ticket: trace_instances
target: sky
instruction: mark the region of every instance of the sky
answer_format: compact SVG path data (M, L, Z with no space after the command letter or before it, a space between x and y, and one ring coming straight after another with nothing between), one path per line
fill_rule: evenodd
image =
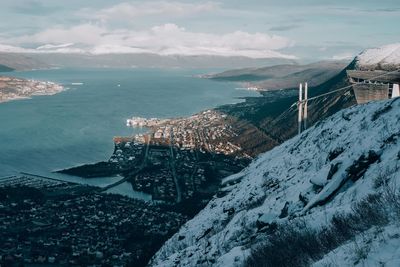
M245 0L196 1L184 0L170 1L162 0L158 1L80 0L1 0L0 19L0 51L18 52L87 53L97 54L114 53L155 53L159 54L244 56L259 58L278 57L302 60L307 59L345 59L350 58L367 48L400 42L400 0L302 0Z

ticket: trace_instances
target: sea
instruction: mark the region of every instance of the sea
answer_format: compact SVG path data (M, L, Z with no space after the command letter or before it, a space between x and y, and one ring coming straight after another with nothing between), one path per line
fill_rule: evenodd
M119 177L110 177L86 179L54 173L54 171L79 165L108 160L114 150L113 136L131 136L144 130L126 127L126 120L132 116L166 118L188 116L197 112L222 105L243 101L243 97L258 96L258 92L235 89L239 86L235 83L215 81L198 78L198 75L217 71L206 69L109 69L105 68L91 69L71 69L67 68L7 73L11 76L60 83L66 88L63 92L48 96L34 96L30 99L16 100L0 104L0 178L24 172L75 182L100 186L105 186L121 178ZM112 189L112 192L139 198L148 199L144 194L133 191L129 182Z

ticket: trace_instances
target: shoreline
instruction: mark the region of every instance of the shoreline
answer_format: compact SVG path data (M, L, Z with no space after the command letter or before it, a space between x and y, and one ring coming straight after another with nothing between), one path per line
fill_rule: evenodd
M215 111L221 107L225 105L234 105L238 103L246 102L246 98L250 98L259 97L263 95L258 92L253 96L240 96L234 97L234 103L229 103L217 105L215 107L211 108L202 109L201 111L193 113L192 115L183 115L173 116L168 119L161 119L164 123L168 121L188 121L191 117L195 117L206 110L211 110ZM75 164L71 167L67 166L57 169L54 169L50 172L55 173L61 173L66 174L62 171L65 171L69 169L73 169L78 168L85 165L94 165L103 161L107 162L108 159L113 156L113 152L111 149L108 154L108 158L106 159L101 158L100 160L96 160L85 163ZM151 135L154 131L157 126L155 127L143 127L143 133L141 134L147 135ZM13 101L21 99L31 99L34 95L27 97L21 97L4 101L5 102ZM100 176L94 176L92 177L85 177L85 181L87 178L100 181L103 178ZM235 151L238 149L232 141L232 145L228 145L230 149L235 150ZM189 177L197 175L193 171L188 173ZM52 95L60 92L52 92L53 93L39 94L42 95ZM78 175L69 174L70 176L75 177L83 177ZM183 155L185 154L178 151L173 153L179 153ZM222 162L222 159L217 159L216 161ZM68 89L63 87L63 90L61 92ZM234 88L234 86L231 86L232 91ZM170 140L164 140L167 142ZM230 166L228 169L232 169ZM104 177L110 177L108 175Z
M65 87L61 84L56 83L48 81L40 81L36 80L19 78L15 77L7 76L0 76L0 104L12 101L27 99L31 99L35 96L48 96L58 94L70 88Z

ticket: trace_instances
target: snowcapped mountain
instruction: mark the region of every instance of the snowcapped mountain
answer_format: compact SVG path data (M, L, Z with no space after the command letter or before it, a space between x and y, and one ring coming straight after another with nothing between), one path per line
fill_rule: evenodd
M400 228L393 223L392 214L400 214L400 204L396 184L400 184L400 98L352 107L341 111L317 124L311 128L270 151L259 156L251 165L241 172L225 179L219 192L197 216L187 223L162 247L150 262L150 266L254 266L254 260L291 259L291 263L275 265L258 261L257 266L298 266L315 264L317 266L336 266L361 265L365 262L375 267L380 262L395 266L400 262ZM381 200L375 200L382 196L392 196ZM397 208L389 209L394 202ZM294 225L302 225L295 229Z
M366 50L356 57L356 65L358 69L367 70L395 70L400 68L400 43L392 44Z

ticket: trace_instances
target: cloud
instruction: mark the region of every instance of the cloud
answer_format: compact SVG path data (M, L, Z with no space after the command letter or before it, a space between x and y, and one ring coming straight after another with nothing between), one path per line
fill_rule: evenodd
M210 55L233 56L244 56L256 58L268 58L272 57L291 58L295 58L294 56L283 54L278 50L292 46L293 42L287 38L276 35L270 35L263 33L250 33L242 31L236 31L223 34L218 34L188 31L184 28L180 27L175 24L168 23L163 25L155 26L146 30L136 31L124 29L110 30L103 26L92 24L84 24L68 28L63 28L57 27L48 29L31 36L23 36L10 41L23 45L24 44L33 43L42 44L35 50L40 51L65 51L73 49L94 54L119 53L154 53L162 55Z
M69 48L70 44L60 45L54 45L50 44L41 46L35 49L36 48L25 48L14 46L2 44L0 44L0 52L13 53L76 53L74 54L81 53L86 53L86 51L82 49L78 48L70 47Z
M219 4L212 2L196 3L198 4L190 3L186 3L170 1L155 1L153 2L131 3L125 2L106 8L99 10L95 10L87 8L81 9L78 13L81 17L104 21L117 20L132 20L139 17L152 16L166 16L170 17L183 16L190 16L194 14L208 12L219 9Z
M384 7L382 4L382 7L375 8L373 7L368 8L363 6L364 7L348 7L350 6L342 7L333 7L331 6L327 8L321 8L321 14L322 13L338 15L365 16L371 16L371 12L372 13L376 16L378 15L383 16L390 16L388 15L396 16L400 12L400 8L398 7Z
M389 13L398 12L400 11L400 8L379 8L375 10L372 10L372 12L376 11L381 12L385 12Z
M341 53L337 55L332 56L331 60L346 60L353 59L355 56L355 54L350 52L344 52L346 53Z
M68 43L72 43L93 44L101 41L102 35L107 33L106 29L100 27L93 24L83 24L67 28L57 27L53 28L49 28L41 32L37 33L33 35L29 35L15 38L14 40L18 43L25 43L29 42L38 43L52 43L59 44Z
M8 45L4 44L0 44L0 52L17 53L27 53L34 52L34 50L32 49L27 49L15 46Z
M54 53L85 53L85 50L77 47L73 47L74 45L74 43L68 43L64 44L58 44L56 45L52 44L48 44L42 45L36 48L35 51L35 52Z
M272 31L287 31L298 28L301 26L299 25L293 24L291 25L284 25L271 27L269 30Z
M59 7L46 5L46 6L42 3L38 1L32 1L27 1L23 3L14 6L10 9L16 13L27 15L31 15L38 16L45 15L56 12L56 11L60 9Z
M66 44L61 44L57 45L49 44L43 45L36 48L38 50L49 50L63 48L69 47L75 44L73 43L68 43Z

